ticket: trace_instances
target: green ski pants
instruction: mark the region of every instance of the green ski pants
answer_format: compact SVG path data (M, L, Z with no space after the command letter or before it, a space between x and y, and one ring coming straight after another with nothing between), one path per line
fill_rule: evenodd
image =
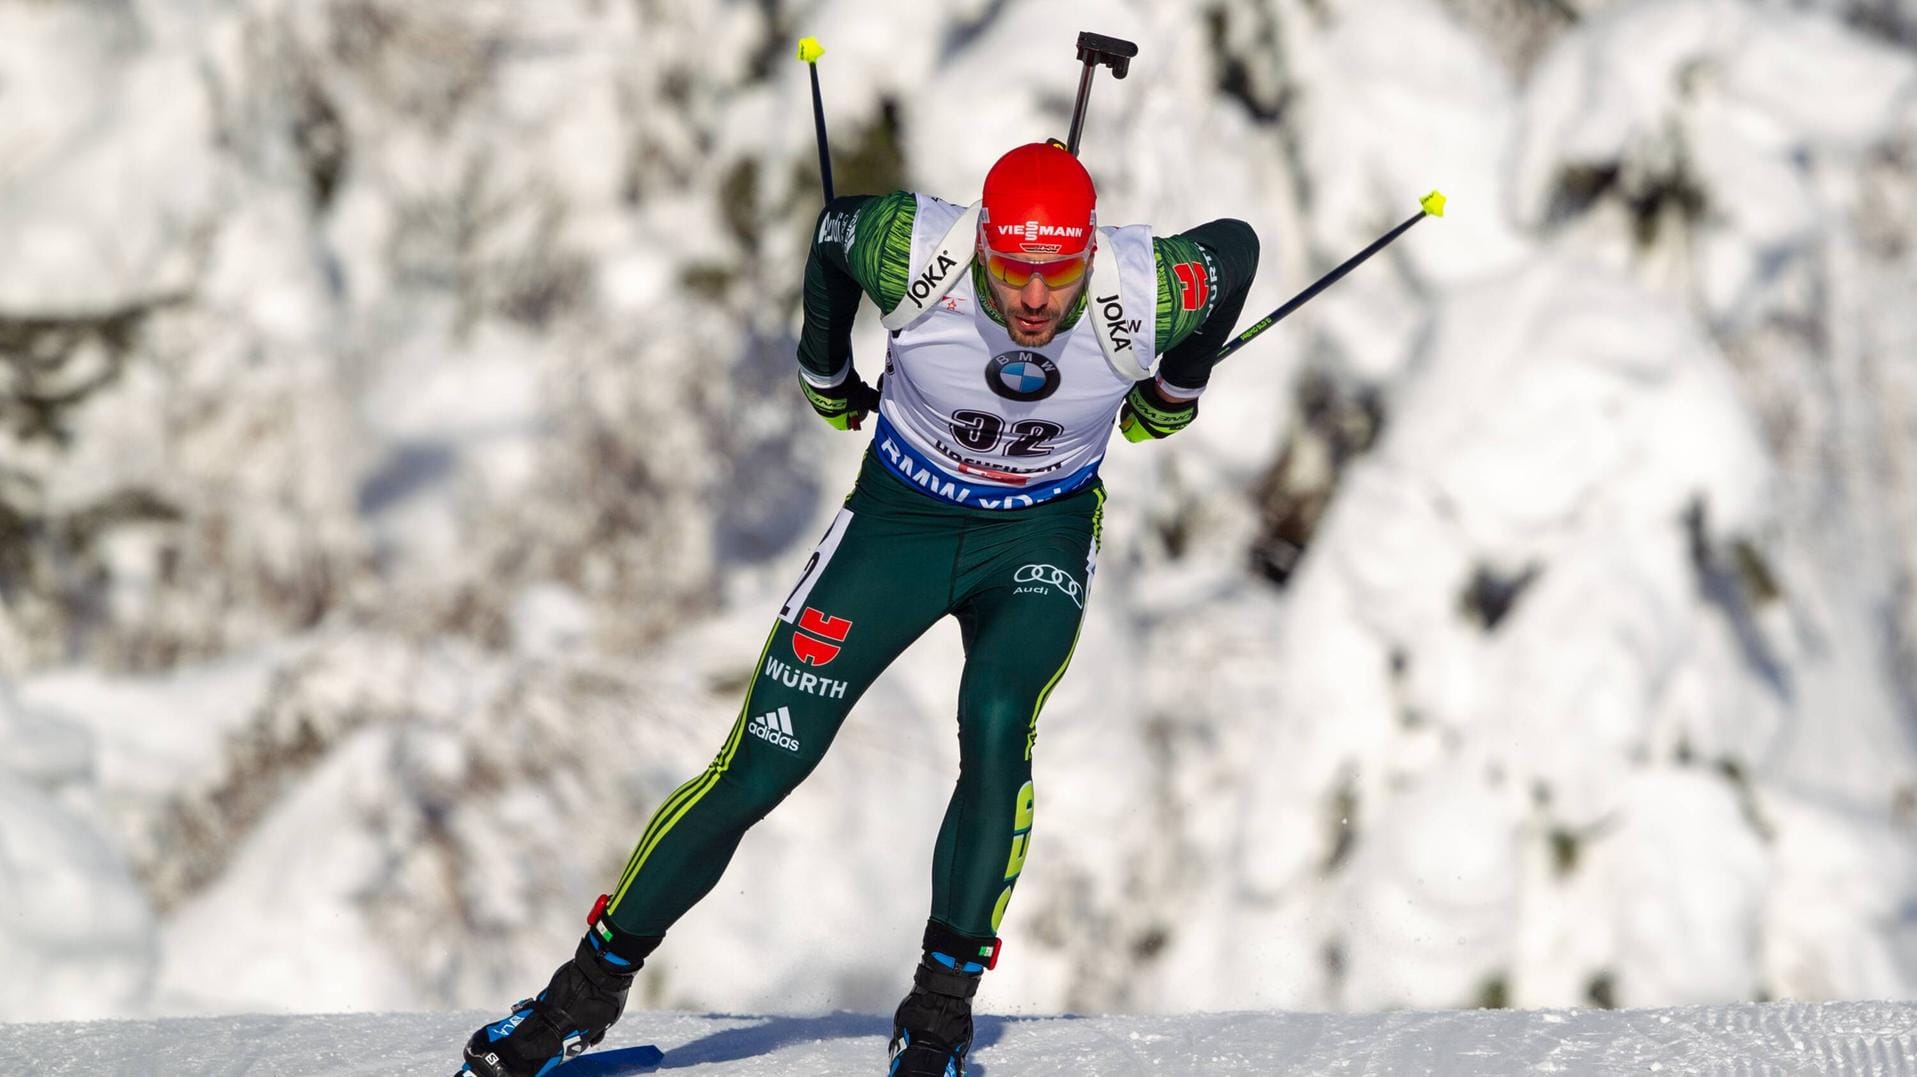
M966 657L957 705L961 768L935 848L931 919L967 936L994 937L1025 859L1033 820L1032 754L1039 711L1065 672L1077 640L1098 544L1104 494L1098 482L1067 497L1018 510L986 510L946 504L910 488L867 455L853 492L812 556L773 626L725 745L704 772L674 791L654 813L612 893L606 913L619 930L659 936L716 885L745 832L787 796L818 764L854 703L886 666L938 619L949 614L959 620Z

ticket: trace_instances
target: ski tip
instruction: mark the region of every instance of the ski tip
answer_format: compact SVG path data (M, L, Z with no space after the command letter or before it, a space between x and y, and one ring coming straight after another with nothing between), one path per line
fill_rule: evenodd
M1443 217L1447 198L1439 191L1434 189L1420 200L1420 204L1426 214L1437 217Z
M817 38L808 36L798 40L797 58L810 64L815 64L826 51Z

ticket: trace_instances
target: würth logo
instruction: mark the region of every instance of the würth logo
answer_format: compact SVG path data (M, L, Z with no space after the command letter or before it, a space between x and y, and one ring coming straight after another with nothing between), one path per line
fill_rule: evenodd
M792 647L795 655L800 662L817 667L831 663L839 654L852 626L851 620L823 614L815 608L807 606L802 612L792 637Z
M748 725L748 731L754 736L792 752L798 752L800 745L793 728L789 707L781 706L777 711L755 716Z

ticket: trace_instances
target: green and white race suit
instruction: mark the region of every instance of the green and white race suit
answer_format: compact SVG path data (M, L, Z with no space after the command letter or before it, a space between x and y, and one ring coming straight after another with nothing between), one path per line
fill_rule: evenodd
M1091 277L1050 345L1023 349L1012 342L971 254L963 207L908 192L834 200L821 217L806 270L806 322L798 349L802 375L815 390L842 387L852 378L851 325L862 294L874 299L892 329L874 442L846 504L811 555L776 619L721 749L707 769L674 791L654 813L614 888L605 914L621 931L660 936L716 884L746 832L813 771L862 693L898 654L943 616L958 620L967 654L956 707L961 768L935 846L929 922L935 927L981 941L995 936L1030 851L1037 800L1031 773L1040 713L1073 655L1096 567L1105 491L1096 473L1117 412L1136 382L1152 378L1165 399L1192 400L1207 385L1213 359L1239 315L1257 260L1257 239L1242 221L1218 220L1180 235L1154 239L1144 227L1101 229Z

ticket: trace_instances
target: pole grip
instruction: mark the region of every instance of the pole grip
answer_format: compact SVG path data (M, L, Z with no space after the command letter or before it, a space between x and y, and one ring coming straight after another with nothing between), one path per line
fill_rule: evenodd
M1077 56L1083 65L1066 148L1073 156L1077 156L1092 82L1096 68L1101 65L1111 67L1115 78L1124 79L1128 72L1130 60L1137 55L1137 44L1125 40L1086 31L1079 34L1076 42Z

